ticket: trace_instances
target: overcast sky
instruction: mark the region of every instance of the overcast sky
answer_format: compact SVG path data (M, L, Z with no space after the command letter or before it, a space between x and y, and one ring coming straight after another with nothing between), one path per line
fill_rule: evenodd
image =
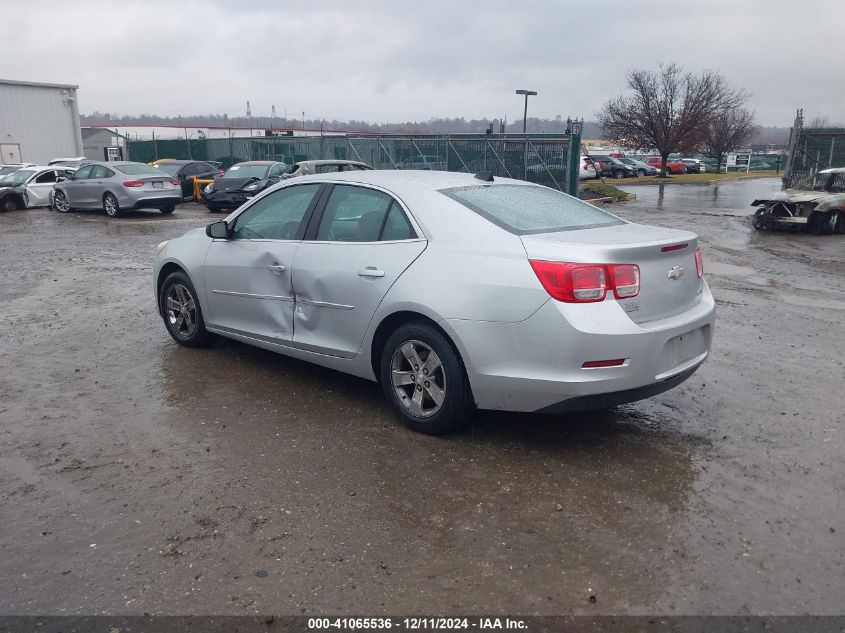
M656 68L658 62L675 61L694 71L712 67L752 93L751 104L761 124L790 126L796 107L803 107L808 118L822 114L842 123L845 118L845 81L840 64L845 57L845 1L775 0L640 0L465 2L461 0L266 2L259 0L61 2L5 0L15 7L7 12L0 57L0 78L78 84L80 112L243 115L248 98L255 116L268 116L274 103L280 116L318 118L388 122L459 116L522 118L522 102L513 89L526 88L540 92L529 104L529 114L551 118L558 114L592 118L604 99L623 90L625 71L632 67Z

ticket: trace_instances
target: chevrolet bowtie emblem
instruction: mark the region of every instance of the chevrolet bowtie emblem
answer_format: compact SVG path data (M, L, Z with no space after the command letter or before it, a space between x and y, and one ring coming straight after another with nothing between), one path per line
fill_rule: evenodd
M679 279L684 273L684 268L675 266L668 273L667 278L675 280Z

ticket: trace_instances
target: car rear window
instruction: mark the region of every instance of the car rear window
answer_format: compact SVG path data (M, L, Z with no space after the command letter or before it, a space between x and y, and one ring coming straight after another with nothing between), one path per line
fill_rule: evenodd
M125 174L132 175L161 175L160 170L156 170L155 167L146 164L142 164L124 164L115 166L116 169Z
M439 190L444 194L497 225L514 234L528 234L580 229L623 224L622 220L578 199L549 188L525 185L480 185Z

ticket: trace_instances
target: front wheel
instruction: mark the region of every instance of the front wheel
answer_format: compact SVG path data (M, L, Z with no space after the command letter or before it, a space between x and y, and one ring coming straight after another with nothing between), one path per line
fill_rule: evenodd
M644 169L640 169L636 172L639 177L643 177L646 175L646 171Z
M8 196L3 201L2 206L4 210L8 212L17 211L19 207L17 199L13 196Z
M116 217L120 215L120 210L118 202L115 196L110 193L106 193L103 197L103 208L107 215L111 217Z
M66 213L71 211L71 209L67 195L63 191L57 190L59 191L55 191L54 196L53 204L57 211L61 213Z
M433 435L445 434L456 430L462 425L472 408L469 386L461 360L454 346L440 331L425 323L411 323L400 327L390 335L384 347L380 361L380 376L382 387L387 398L395 407L406 425L417 432Z
M624 173L621 171L615 171L617 172L613 172L613 177L618 180L620 180L624 178Z
M166 327L170 335L177 343L189 347L200 347L208 343L211 337L205 326L200 305L194 288L189 278L182 271L170 273L163 283L159 297L160 310Z
M767 230L769 227L769 219L765 209L761 208L756 210L752 218L752 224L753 228L759 231Z

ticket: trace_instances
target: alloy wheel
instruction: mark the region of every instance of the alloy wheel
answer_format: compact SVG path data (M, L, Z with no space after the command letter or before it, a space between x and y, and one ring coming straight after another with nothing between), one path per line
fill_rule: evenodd
M428 345L418 340L411 340L403 343L394 353L391 360L391 381L396 396L400 404L412 415L419 418L427 418L433 416L442 408L446 393L446 380L443 366L436 352Z
M182 283L174 283L168 288L165 299L167 319L172 331L182 338L188 338L193 335L197 327L196 305L189 290Z
M57 191L54 196L54 205L59 212L65 213L70 210L69 201L65 193L60 191Z
M104 198L104 206L106 213L110 216L116 216L118 209L118 204L116 199L112 194L107 194Z

